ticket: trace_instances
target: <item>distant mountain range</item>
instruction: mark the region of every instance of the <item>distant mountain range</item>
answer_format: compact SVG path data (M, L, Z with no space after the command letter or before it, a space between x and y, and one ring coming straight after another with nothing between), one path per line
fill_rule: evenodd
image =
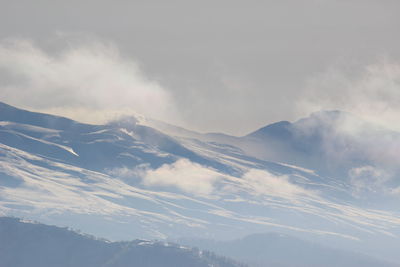
M248 264L253 267L275 266L284 267L316 267L320 266L329 267L340 267L344 266L359 267L378 266L382 267L399 266L398 264L378 260L366 255L361 254L338 249L335 249L312 242L299 239L288 235L276 233L265 233L263 234L254 234L238 239L226 241L217 241L202 239L183 239L179 240L180 243L214 251L220 255L224 255Z
M87 267L156 267L207 267L211 266L222 267L245 267L245 265L217 256L210 252L181 246L171 243L140 240L117 242L111 242L80 234L67 229L30 222L21 221L15 218L0 217L0 267L7 267Z
M101 125L84 124L62 117L27 111L0 102L0 214L36 220L44 223L72 227L94 235L116 240L141 238L152 239L204 238L221 240L234 239L256 233L277 232L394 261L400 262L397 249L400 245L400 211L398 207L400 195L400 134L361 120L350 114L338 111L321 111L292 123L280 122L266 126L245 136L239 137L216 133L202 134L155 120L126 117Z

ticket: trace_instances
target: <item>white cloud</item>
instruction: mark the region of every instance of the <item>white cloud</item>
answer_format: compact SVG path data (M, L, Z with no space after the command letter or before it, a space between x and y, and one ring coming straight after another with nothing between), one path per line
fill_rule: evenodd
M141 113L148 116L163 119L176 116L172 99L168 91L155 81L146 77L135 62L121 55L113 45L94 41L82 43L75 43L56 53L49 53L36 46L30 41L17 39L0 42L0 53L1 101L27 108L68 116L87 122L99 122L124 113Z
M290 182L288 177L284 175L275 175L267 171L255 169L251 169L242 176L244 186L250 189L254 194L259 195L265 195L287 199L294 200L301 196L310 195L314 194L314 193L303 188Z
M244 191L253 196L268 196L277 197L294 201L300 197L305 196L312 196L316 192L309 191L298 185L291 183L286 175L277 176L265 170L254 169L250 169L239 178L220 173L212 169L190 161L186 159L181 159L172 164L165 164L157 169L147 169L147 171L140 170L140 174L142 178L142 183L146 186L173 186L185 192L204 196L208 196L212 194L219 195L229 194L241 191ZM139 172L137 170L121 169L118 174L137 176ZM223 181L228 182L223 186L217 188L217 183L223 184Z
M328 131L324 132L323 141L324 150L329 156L333 163L337 161L344 164L357 160L392 173L399 172L400 160L399 154L400 150L400 135L390 131L384 131L384 127L390 130L400 131L398 120L400 116L400 73L400 63L392 62L385 59L378 62L361 67L348 65L336 66L314 77L308 81L307 89L298 103L298 108L303 114L320 110L337 110L347 111L356 116L343 116L337 120L332 122ZM305 127L313 128L312 124Z
M367 65L364 67L353 67L347 66L334 67L308 80L307 88L304 93L302 98L298 102L298 107L302 114L319 110L336 109L348 111L364 118L378 123L395 130L400 130L398 119L400 115L400 107L398 104L400 100L400 64L395 62L389 62L385 59L377 63Z
M217 172L212 169L201 166L200 164L194 163L186 159L181 159L170 165L166 164L155 170L148 170L143 177L143 184L147 186L174 186L186 192L201 195L208 195L212 193L214 189L214 183L225 176Z

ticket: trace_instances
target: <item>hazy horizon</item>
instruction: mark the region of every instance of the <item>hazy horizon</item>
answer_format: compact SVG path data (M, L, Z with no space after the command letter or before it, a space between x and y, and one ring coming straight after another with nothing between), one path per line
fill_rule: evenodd
M400 39L397 33L400 23L400 19L396 12L400 7L397 1L287 1L214 2L190 3L181 0L164 3L149 1L116 2L104 1L71 1L66 4L44 0L32 2L20 1L5 2L0 13L0 54L1 100L16 106L54 113L92 122L104 121L114 114L135 112L202 132L223 132L236 135L241 135L270 123L283 120L293 121L314 111L340 109L399 130L396 119L399 115Z

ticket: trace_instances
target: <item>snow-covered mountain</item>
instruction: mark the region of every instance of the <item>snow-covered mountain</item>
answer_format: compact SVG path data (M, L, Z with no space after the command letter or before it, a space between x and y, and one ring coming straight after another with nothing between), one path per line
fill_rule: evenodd
M219 239L231 239L254 233L277 231L362 252L400 262L396 247L400 246L400 211L397 205L400 198L400 187L398 171L400 140L399 134L362 121L349 114L341 112L320 112L293 123L283 122L270 125L243 137L235 137L222 134L201 134L164 123L151 120L143 121L128 117L102 125L88 125L57 116L26 111L1 103L0 108L0 214L22 217L56 225L73 227L89 233L113 239L197 237Z

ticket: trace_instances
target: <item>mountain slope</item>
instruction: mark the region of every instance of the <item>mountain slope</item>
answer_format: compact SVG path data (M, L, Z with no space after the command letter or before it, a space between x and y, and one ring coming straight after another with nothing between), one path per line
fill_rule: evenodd
M37 154L63 162L67 162L87 169L101 171L112 168L124 166L134 166L144 163L149 164L153 167L158 167L165 163L172 163L179 157L188 158L192 161L218 168L230 168L200 156L187 149L172 138L150 127L138 125L136 119L132 117L110 123L106 125L92 125L79 123L66 118L22 110L0 102L0 138L2 143L31 153Z

